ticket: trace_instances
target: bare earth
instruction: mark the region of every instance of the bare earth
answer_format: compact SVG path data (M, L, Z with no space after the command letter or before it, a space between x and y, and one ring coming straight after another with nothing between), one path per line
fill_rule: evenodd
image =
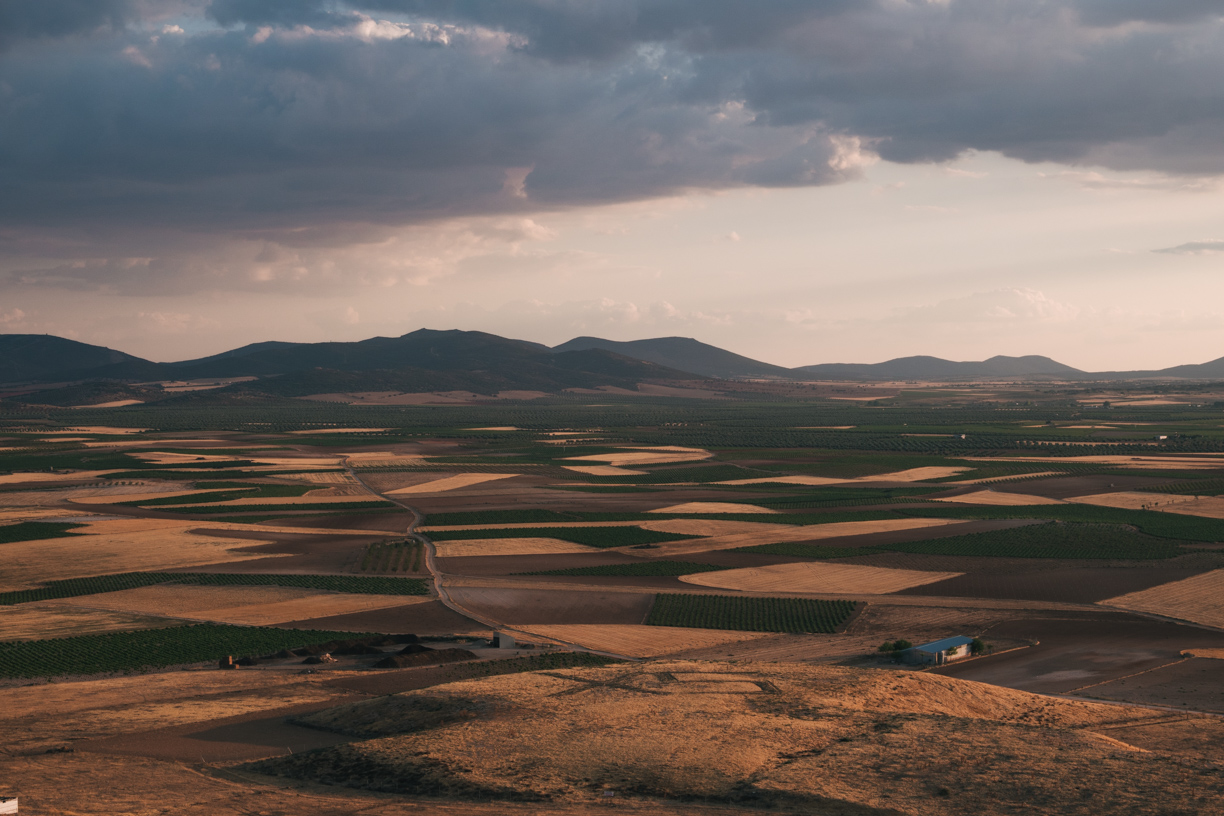
M104 609L132 613L247 625L263 625L398 606L415 602L428 602L428 598L335 593L284 587L244 587L161 585L65 599L60 603L81 608Z
M749 504L745 504L721 502L691 502L648 511L652 513L669 514L772 514L778 511Z
M668 557L676 555L791 541L811 541L829 538L902 530L955 525L963 522L938 519L890 519L874 521L846 522L802 526L798 525L768 525L777 529L769 529L763 523L755 531L714 536L710 538L659 544L656 548L647 551L651 557ZM678 526L686 523L683 519L660 522L648 522L641 525L647 529L656 529L668 532L687 533Z
M865 566L814 562L798 562L763 567L730 570L681 576L680 581L703 586L759 592L810 593L833 594L840 593L865 594L886 594L917 586L957 577L959 573L891 569Z

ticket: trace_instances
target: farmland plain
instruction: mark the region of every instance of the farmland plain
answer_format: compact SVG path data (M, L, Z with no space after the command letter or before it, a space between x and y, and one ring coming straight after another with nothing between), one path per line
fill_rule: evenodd
M0 795L19 794L32 812L136 812L190 789L184 814L246 807L265 812L506 813L582 813L609 799L636 813L895 812L1005 813L1032 801L1055 813L1157 813L1173 799L1195 812L1216 813L1223 732L1212 696L1224 643L1218 607L1224 572L1224 521L1212 515L1224 491L1224 436L1217 410L1156 399L1085 405L1066 388L897 389L859 400L860 387L743 385L716 402L612 392L430 405L285 401L271 406L99 407L83 427L72 410L7 407L0 429L0 652L25 667L0 681L0 720L21 736L0 762ZM980 638L983 654L919 673L877 649L885 641L921 642L956 635ZM971 756L994 756L998 768L956 766ZM515 648L491 648L494 630L514 637ZM248 659L237 671L214 668L229 656ZM506 761L484 768L491 745Z

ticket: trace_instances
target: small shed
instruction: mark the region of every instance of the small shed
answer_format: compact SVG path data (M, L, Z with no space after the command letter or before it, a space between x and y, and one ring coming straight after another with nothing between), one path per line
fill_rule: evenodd
M503 649L515 649L515 640L511 635L501 632L497 632L492 637L490 645L494 648Z
M903 660L908 663L930 665L941 665L954 660L969 656L970 652L970 646L974 639L966 636L955 636L924 644L916 645L904 651Z

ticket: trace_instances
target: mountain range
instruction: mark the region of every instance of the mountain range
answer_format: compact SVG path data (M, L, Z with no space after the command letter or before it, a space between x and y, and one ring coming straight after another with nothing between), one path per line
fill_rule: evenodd
M49 335L0 334L0 382L10 384L9 391L40 392L38 400L56 404L88 404L104 399L141 398L167 381L238 380L223 387L229 393L289 397L362 391L424 392L467 391L485 394L517 390L556 392L566 389L611 386L634 388L641 382L729 379L864 381L1213 379L1224 379L1224 358L1201 364L1146 371L1085 372L1041 356L995 357L979 362L956 362L928 356L912 356L871 364L818 364L791 369L762 362L690 338L668 337L622 342L582 336L555 347L473 331L438 331L423 329L395 338L378 337L356 342L295 343L274 341L257 343L201 358L160 364L115 350Z

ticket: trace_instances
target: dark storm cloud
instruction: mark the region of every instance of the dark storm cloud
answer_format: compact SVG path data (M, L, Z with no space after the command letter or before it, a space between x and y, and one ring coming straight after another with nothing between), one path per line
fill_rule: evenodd
M0 246L19 252L22 228L104 231L176 229L259 238L300 235L303 230L343 235L345 225L400 224L443 217L633 200L694 189L832 184L856 177L868 148L899 162L947 160L966 150L996 150L1016 158L1179 173L1224 174L1224 28L1212 3L1195 0L965 0L849 0L752 2L724 0L449 0L216 0L175 5L180 18L167 18L167 4L109 1L18 3L0 1L0 27L11 46L0 59Z

